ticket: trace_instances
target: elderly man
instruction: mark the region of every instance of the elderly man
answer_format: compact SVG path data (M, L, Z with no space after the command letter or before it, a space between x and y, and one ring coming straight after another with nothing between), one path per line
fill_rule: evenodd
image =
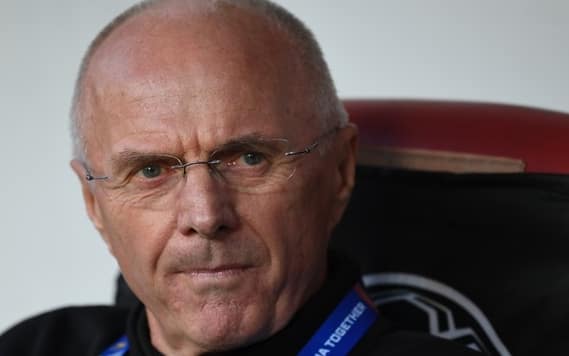
M103 30L92 44L81 66L72 112L75 157L71 164L80 181L88 215L118 262L127 283L142 303L129 311L114 307L67 308L36 317L7 332L0 340L0 355L193 355L224 352L247 355L439 355L467 355L471 351L437 338L395 331L379 316L359 287L357 267L326 249L331 232L341 217L353 187L357 130L347 120L319 48L309 31L298 20L278 6L262 0L165 0L147 1L128 10Z

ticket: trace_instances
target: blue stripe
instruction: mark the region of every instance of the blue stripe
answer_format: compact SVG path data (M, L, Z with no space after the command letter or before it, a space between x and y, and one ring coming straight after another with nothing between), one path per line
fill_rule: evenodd
M128 352L129 348L129 342L126 335L124 335L111 346L106 350L102 353L101 352L100 356L122 356L126 354Z
M377 318L377 314L375 310L367 304L365 300L358 294L354 288L348 293L309 341L305 347L299 352L298 356L316 356L325 355L330 356L343 355L347 355L365 334Z

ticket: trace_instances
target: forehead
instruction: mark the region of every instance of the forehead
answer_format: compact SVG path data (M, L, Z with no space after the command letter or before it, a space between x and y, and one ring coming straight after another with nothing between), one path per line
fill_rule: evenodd
M86 143L91 151L96 143L110 146L129 135L144 140L159 135L185 143L193 141L200 146L199 140L219 141L226 137L245 134L252 130L269 134L293 135L298 127L307 128L310 114L302 66L288 38L267 24L255 14L244 14L222 13L208 16L170 17L164 14L139 16L121 26L102 44L92 59L85 83L85 100L89 119Z

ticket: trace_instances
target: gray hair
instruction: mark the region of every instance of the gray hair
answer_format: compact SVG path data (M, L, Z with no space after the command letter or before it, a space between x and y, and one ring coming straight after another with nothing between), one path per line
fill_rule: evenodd
M199 9L208 13L218 11L222 6L227 5L254 12L264 17L270 25L285 33L293 43L304 66L313 75L314 85L313 108L320 118L324 131L337 126L344 126L348 120L348 116L341 101L339 100L334 83L320 47L311 31L297 18L281 6L267 0L207 0L198 3L206 6ZM95 38L89 46L82 60L75 86L70 115L73 150L73 157L82 161L86 160L86 150L85 133L83 129L85 119L82 110L82 104L85 77L94 54L104 41L119 27L128 20L159 4L166 3L173 0L145 0L134 5L112 20ZM191 5L197 2L194 0L177 0Z

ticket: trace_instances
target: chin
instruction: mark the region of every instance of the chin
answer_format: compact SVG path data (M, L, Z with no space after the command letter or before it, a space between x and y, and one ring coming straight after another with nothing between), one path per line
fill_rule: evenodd
M222 317L220 319L208 323L200 330L198 338L203 348L209 351L222 351L240 348L269 337L271 333L269 329L265 327L262 323L245 325L242 320L237 323L241 325L237 328L233 325L231 325L232 321Z
M267 317L275 314L262 303L249 303L245 305L233 302L219 302L215 303L209 302L200 307L200 311L195 311L192 317L185 320L193 320L186 330L191 330L193 334L191 338L197 341L204 350L209 351L220 351L238 348L248 345L269 337L273 329L273 320Z

